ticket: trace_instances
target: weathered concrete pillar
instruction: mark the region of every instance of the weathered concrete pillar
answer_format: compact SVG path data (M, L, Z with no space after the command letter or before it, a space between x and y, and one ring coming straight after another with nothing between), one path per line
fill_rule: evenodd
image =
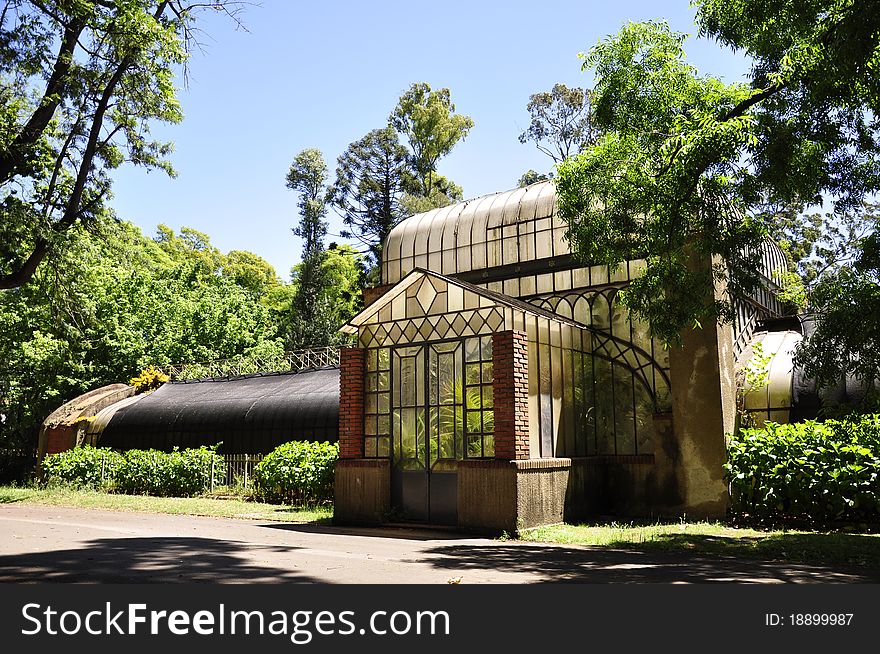
M722 517L728 506L728 489L723 477L723 466L726 460L726 435L733 432L735 415L735 388L732 326L728 325L708 325L702 329L687 329L682 334L682 346L670 348L670 375L672 398L674 439L677 446L672 462L682 503L678 510L696 518Z

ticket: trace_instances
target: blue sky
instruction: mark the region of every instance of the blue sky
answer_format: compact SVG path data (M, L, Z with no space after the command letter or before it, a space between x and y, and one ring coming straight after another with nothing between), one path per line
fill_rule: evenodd
M190 84L179 93L186 119L179 125L154 127L153 135L176 143L172 161L180 175L175 179L126 165L117 172L113 204L119 217L135 222L150 236L160 222L177 229L185 225L206 232L220 250L247 249L267 259L285 280L300 256L301 243L289 230L297 221L295 194L285 188L284 177L295 154L306 147L320 148L332 173L336 159L350 143L385 123L399 96L414 82L427 81L433 88L448 87L458 111L474 118L474 130L437 167L473 197L511 188L526 169L547 171L553 162L530 144L520 144L517 137L528 125L526 106L530 94L550 89L555 82L590 87L591 73L581 71L577 55L630 20L667 19L673 28L693 35L686 45L689 59L699 69L731 81L743 78L749 63L711 41L696 38L693 9L683 0L594 2L447 1L430 3L390 1L355 2L264 0L260 6L247 6L241 17L248 31L236 30L233 23L217 14L203 24L204 53L196 52L190 63ZM339 233L342 221L333 214L329 215L330 233Z

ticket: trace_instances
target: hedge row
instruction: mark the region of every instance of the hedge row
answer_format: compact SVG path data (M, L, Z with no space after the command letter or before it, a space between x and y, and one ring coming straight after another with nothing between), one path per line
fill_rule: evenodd
M726 471L732 494L732 508L736 514L762 519L796 519L817 523L840 522L880 522L880 415L869 415L845 420L810 421L793 424L768 423L764 428L743 430L729 445Z
M226 472L222 457L216 454L216 446L167 453L155 450L129 450L121 453L110 449L85 446L44 457L42 468L47 483L68 485L81 488L102 489L125 493L165 496L193 496L211 488L212 464L214 480L225 480ZM338 443L293 441L282 445L266 456L253 470L254 496L265 501L295 504L315 504L332 500L335 464L338 458Z
M338 443L294 441L279 446L265 457L254 469L254 488L256 497L269 502L278 502L294 504L311 504L333 500L334 472L339 450Z
M225 480L225 465L222 458L216 454L216 446L166 452L155 450L130 450L120 453L108 448L98 448L84 446L44 457L42 468L46 482L50 484L62 484L83 488L112 490L120 493L186 497L195 495L210 489L212 484L212 473L215 480Z

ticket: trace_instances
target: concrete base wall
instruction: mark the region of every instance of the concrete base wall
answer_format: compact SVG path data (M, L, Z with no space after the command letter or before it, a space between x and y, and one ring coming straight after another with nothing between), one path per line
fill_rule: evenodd
M517 531L538 526L563 523L566 497L570 478L571 458L545 458L513 461L516 470L517 488L517 506L516 527Z
M339 459L335 467L334 508L333 524L380 524L384 522L390 510L390 461L386 459Z
M512 534L524 529L563 522L571 459L528 459L511 461L496 460L460 462L458 470L458 526L464 530L488 533L508 532Z

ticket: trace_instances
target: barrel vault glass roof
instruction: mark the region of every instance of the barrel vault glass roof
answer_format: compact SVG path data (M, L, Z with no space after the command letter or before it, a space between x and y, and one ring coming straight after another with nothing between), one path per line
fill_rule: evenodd
M551 182L542 182L526 187L489 195L415 215L399 223L387 237L383 257L383 279L386 284L395 284L417 267L447 275L569 254L570 250L563 237L566 227L556 213L555 188Z

